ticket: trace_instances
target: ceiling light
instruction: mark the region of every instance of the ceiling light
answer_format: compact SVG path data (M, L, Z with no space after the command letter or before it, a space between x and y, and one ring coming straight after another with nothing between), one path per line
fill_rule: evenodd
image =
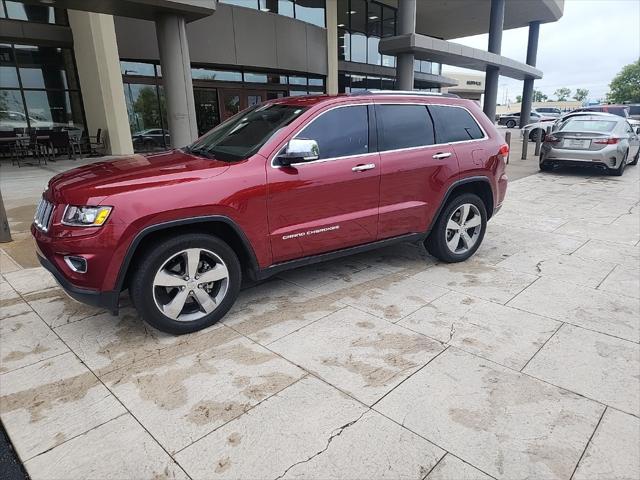
M346 12L351 15L355 14L358 12L356 11L353 10Z
M375 20L379 18L380 17L373 15L375 16L369 16L370 21L371 20Z
M345 24L341 23L336 26L340 27L345 27Z
M270 9L265 7L266 8L261 8L260 10L264 12L270 12Z

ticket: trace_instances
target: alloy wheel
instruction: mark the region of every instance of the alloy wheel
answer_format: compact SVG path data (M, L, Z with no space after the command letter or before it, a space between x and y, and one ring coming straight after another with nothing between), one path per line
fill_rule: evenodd
M175 254L165 261L155 274L152 287L155 304L162 313L173 320L182 321L190 321L197 320L213 312L220 304L226 295L229 284L229 271L223 260L216 254L208 250L197 248L189 248Z
M463 254L472 249L478 240L482 227L482 217L477 207L474 204L464 203L454 210L448 220L445 232L447 245L450 251L455 254Z

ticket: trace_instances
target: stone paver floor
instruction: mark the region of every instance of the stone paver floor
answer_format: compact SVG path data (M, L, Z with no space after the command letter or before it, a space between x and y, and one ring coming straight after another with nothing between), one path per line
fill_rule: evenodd
M27 268L13 257L11 247L0 253L0 418L32 479L128 478L133 479L331 478L350 479L638 479L640 471L640 167L629 167L621 179L592 172L564 171L530 176L511 183L504 209L491 221L482 247L471 261L455 265L439 264L419 246L406 244L293 271L242 292L236 305L222 322L198 334L172 338L143 324L126 301L119 317L70 301L41 267ZM33 194L9 189L2 187L18 241L28 242L16 214L33 208ZM43 170L24 181L38 190L49 175Z

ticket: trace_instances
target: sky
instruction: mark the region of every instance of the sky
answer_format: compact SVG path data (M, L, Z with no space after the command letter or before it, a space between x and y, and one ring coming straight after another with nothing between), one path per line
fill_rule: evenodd
M574 93L576 88L585 88L590 91L589 100L602 99L607 92L609 83L622 67L640 58L640 0L565 0L564 15L558 22L541 24L536 68L543 70L543 79L536 81L534 87L555 100L554 90L568 86ZM504 31L501 54L525 63L528 34L528 27ZM513 103L517 95L522 95L522 82L500 76L498 103L504 103L507 96ZM487 50L488 34L456 39L452 41L476 48ZM465 70L456 67L444 66L443 73Z

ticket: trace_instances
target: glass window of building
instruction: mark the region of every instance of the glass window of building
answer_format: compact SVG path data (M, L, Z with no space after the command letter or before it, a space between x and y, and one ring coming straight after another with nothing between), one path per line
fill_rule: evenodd
M358 32L367 33L367 4L366 0L350 0L349 12L350 23L350 27L349 27L352 32Z
M72 50L46 46L0 44L0 113L0 129L6 131L18 128L63 129L73 132L74 136L80 136L84 128L84 117Z
M123 75L144 76L155 77L155 71L154 64L150 63L135 62L125 61L120 61L121 72Z
M293 18L294 16L294 0L259 0L259 7L261 11L274 13L285 16Z
M295 7L295 18L302 21L321 27L325 27L325 0L296 0Z
M382 36L382 7L379 3L369 2L368 4L367 19L367 34L379 37Z
M337 24L338 28L350 29L350 13L349 0L337 0Z
M242 82L242 72L238 71L229 71L212 69L202 68L192 68L191 71L193 79L202 80L213 80L227 82Z
M381 39L377 37L371 36L367 38L367 63L374 65L381 65L382 61L382 57L378 49L380 40Z
M346 31L342 29L338 29L338 56L339 60L351 61L351 34Z
M361 33L351 33L351 62L366 63L367 61L367 48L368 40L365 34Z
M259 4L258 0L221 0L221 3L225 3L237 6L245 7L246 8L257 9L259 8Z
M8 0L3 2L5 7L3 13L2 18L7 18L15 20L19 20L32 22L43 23L67 25L68 22L65 10L51 6L32 4L26 4L21 2Z
M250 83L268 83L268 77L266 73L245 72L244 75L244 81Z

